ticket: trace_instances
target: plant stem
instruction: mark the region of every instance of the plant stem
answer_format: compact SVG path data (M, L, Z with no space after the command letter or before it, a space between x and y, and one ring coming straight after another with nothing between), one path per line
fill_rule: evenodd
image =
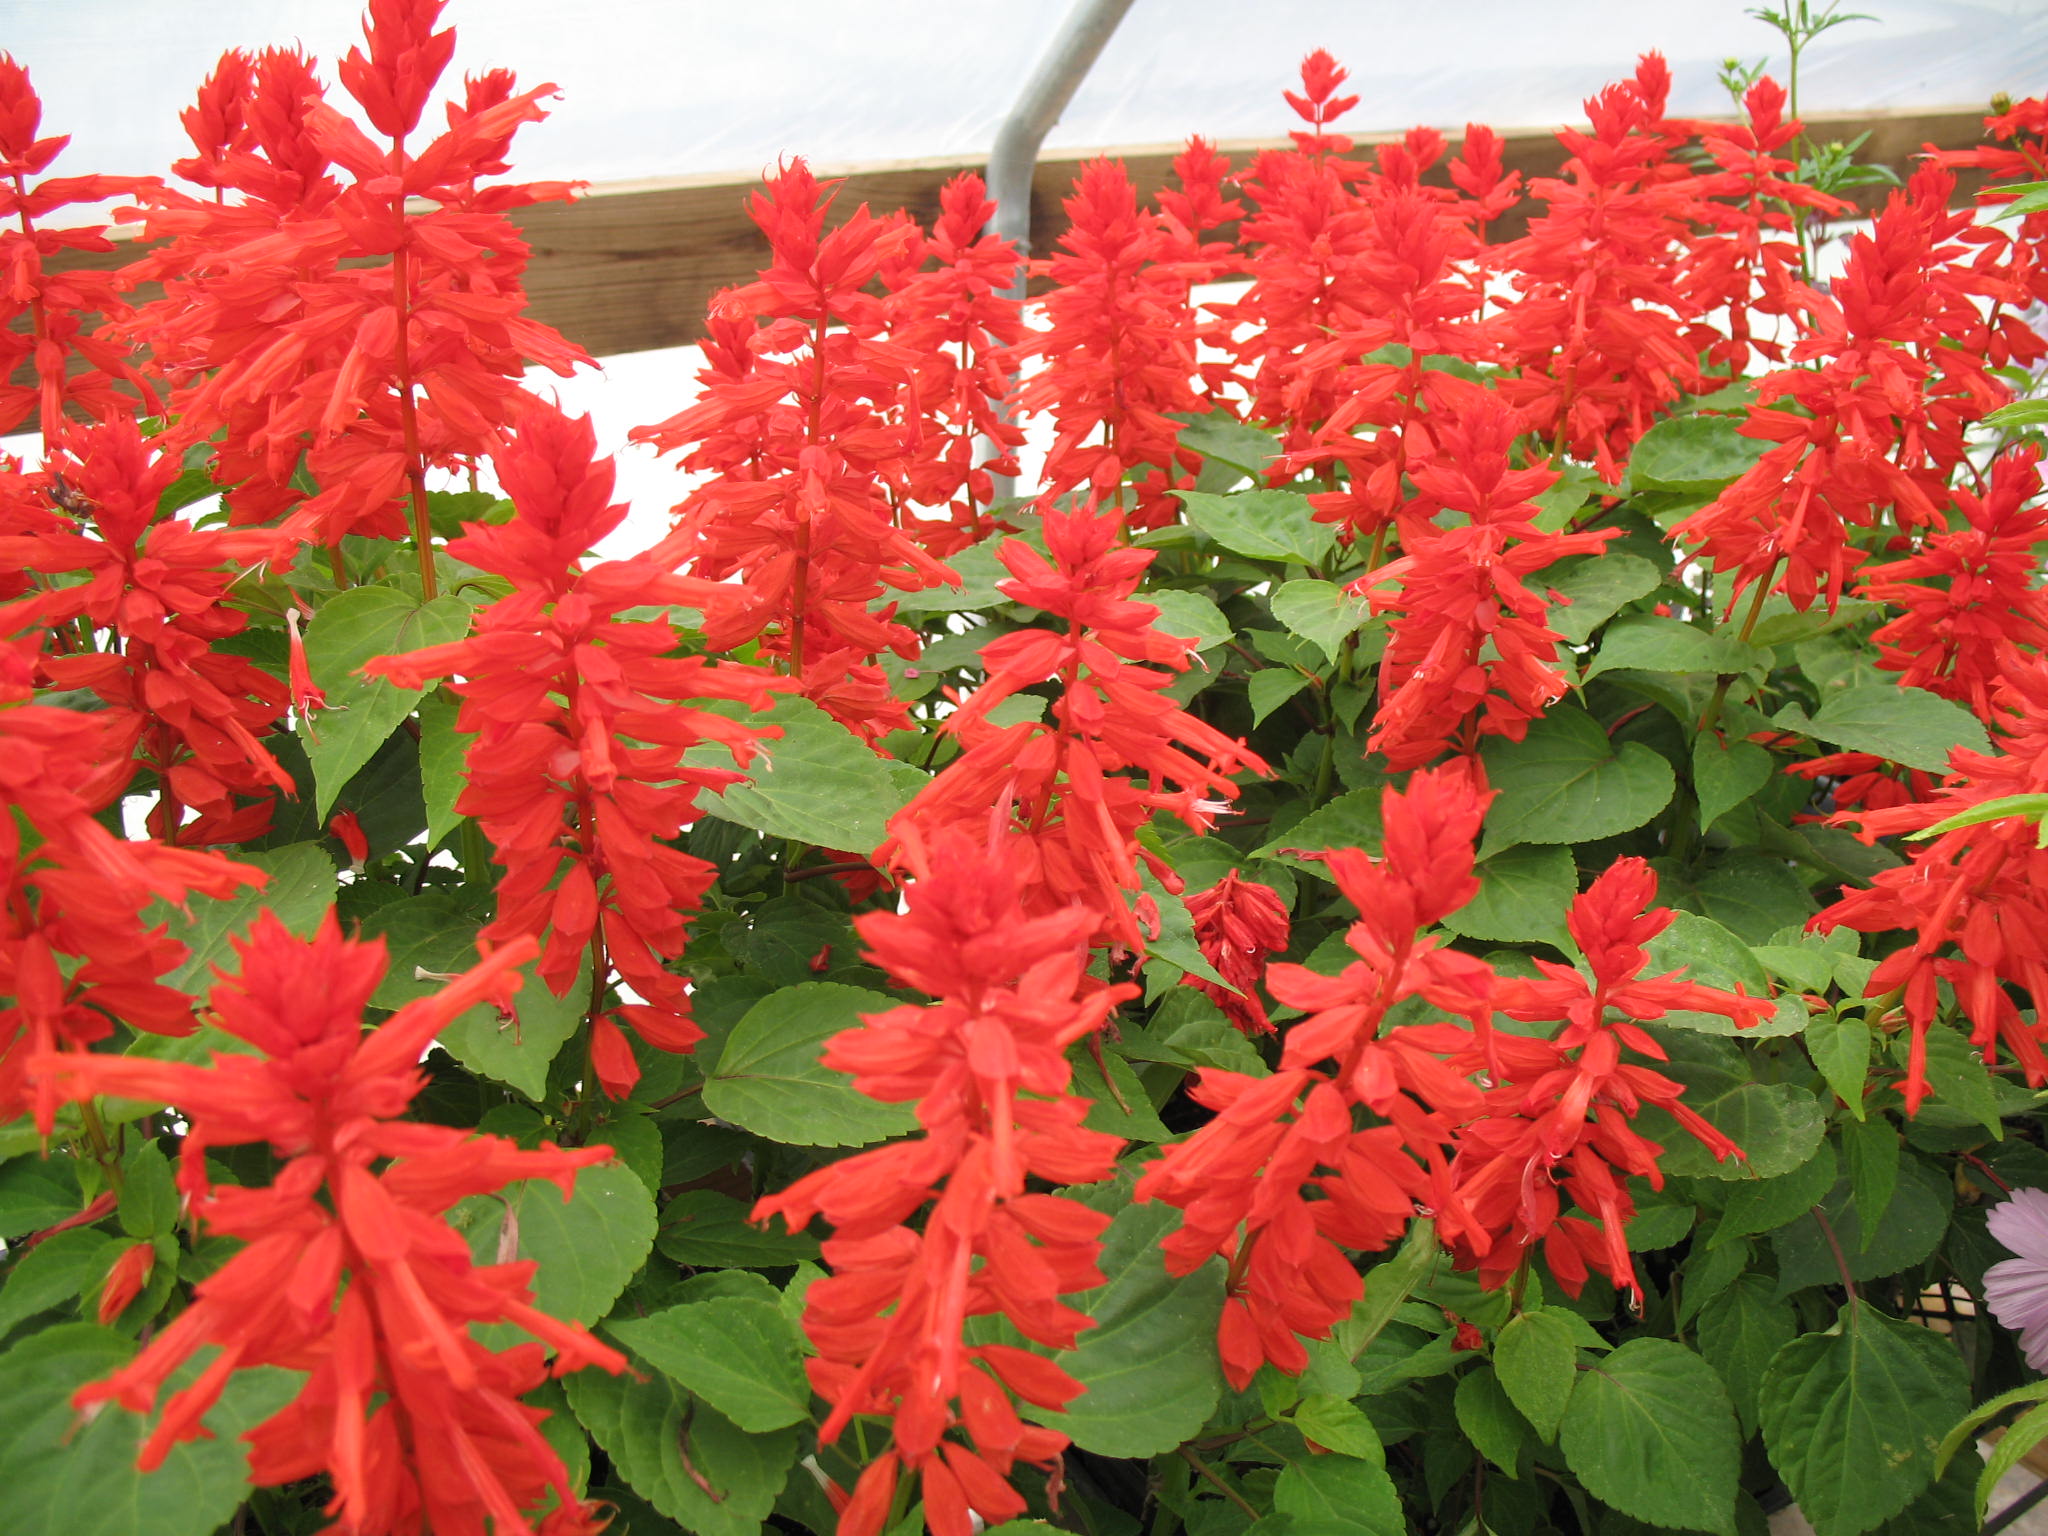
M1811 1211L1825 1238L1831 1251L1850 1303L1858 1301L1858 1293L1847 1262L1845 1254L1835 1230L1821 1207L1815 1204Z
M1254 1520L1261 1518L1259 1511L1217 1474L1203 1463L1186 1445L1178 1447L1178 1453L1196 1473L1216 1488L1231 1502L1236 1505Z
M1766 577L1756 585L1755 593L1737 637L1742 644L1748 644L1777 573L1778 562L1774 562ZM1736 674L1722 674L1718 679L1714 694L1703 712L1696 730L1696 735L1703 735L1715 725Z

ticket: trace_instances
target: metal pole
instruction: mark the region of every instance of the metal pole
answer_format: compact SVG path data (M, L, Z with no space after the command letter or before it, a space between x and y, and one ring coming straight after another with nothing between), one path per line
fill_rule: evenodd
M1129 8L1133 0L1077 0L997 134L987 168L987 190L996 203L995 231L1016 243L1021 256L1030 251L1032 174L1043 142ZM1020 300L1025 296L1025 274L1021 265L1010 295Z

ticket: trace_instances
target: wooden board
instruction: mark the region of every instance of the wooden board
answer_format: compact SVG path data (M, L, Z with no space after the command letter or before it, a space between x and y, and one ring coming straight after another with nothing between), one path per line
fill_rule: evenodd
M744 204L757 179L721 174L597 186L574 203L538 205L514 215L535 253L527 279L533 315L599 356L677 345L699 339L707 303L718 289L749 280L765 259L766 245L746 214ZM1807 121L1816 139L1833 140L1871 134L1859 158L1904 172L1922 145L1959 149L1981 142L1981 108L1934 111L1816 115ZM953 174L980 166L951 159L818 169L843 180L838 207L847 212L864 202L879 211L903 207L927 225L937 212L940 188ZM1121 158L1142 195L1166 183L1177 145L1051 154L1038 165L1033 186L1033 245L1042 253L1066 226L1060 205L1083 161L1102 153ZM1552 130L1505 132L1505 165L1528 176L1556 174L1564 155ZM71 258L70 265L117 266L131 258L136 246L125 242L116 254ZM1220 145L1237 165L1259 148L1278 147L1284 140ZM1489 229L1495 239L1520 234L1523 221L1511 216ZM1883 189L1866 189L1861 200L1871 207L1882 201ZM1401 135L1361 136L1361 149Z

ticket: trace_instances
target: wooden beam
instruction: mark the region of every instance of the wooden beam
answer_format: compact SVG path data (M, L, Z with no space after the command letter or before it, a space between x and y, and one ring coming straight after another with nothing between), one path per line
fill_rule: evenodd
M718 174L597 186L574 203L536 205L513 214L534 254L526 279L534 316L600 356L672 346L700 339L708 301L718 289L750 280L766 258L766 246L744 209L757 178ZM1983 109L1812 115L1808 131L1821 142L1870 135L1858 158L1903 172L1923 145L1959 150L1982 142ZM927 225L937 213L940 187L961 170L980 170L978 163L947 159L818 168L819 174L843 179L838 208L905 209ZM1084 161L1104 153L1122 159L1140 194L1149 196L1167 182L1177 145L1052 154L1040 161L1033 183L1034 246L1043 254L1067 225L1060 205ZM1505 166L1529 176L1556 175L1564 156L1553 129L1511 131L1503 134ZM65 259L52 265L112 267L130 260L136 247L124 241L116 253ZM1238 166L1259 149L1284 146L1279 140L1226 143L1219 146ZM1513 237L1524 225L1512 216L1491 228L1495 238ZM1401 138L1401 134L1360 135L1361 150ZM1881 189L1864 189L1859 200L1874 208L1883 199Z

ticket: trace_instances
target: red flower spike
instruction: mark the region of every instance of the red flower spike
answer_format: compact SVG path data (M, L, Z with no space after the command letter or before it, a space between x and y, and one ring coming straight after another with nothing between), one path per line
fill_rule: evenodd
M142 1291L154 1269L156 1254L154 1244L148 1241L138 1241L127 1246L116 1256L104 1281L96 1313L101 1326L111 1325Z
M780 1213L794 1230L821 1214L834 1225L823 1254L833 1273L808 1288L803 1326L819 1352L809 1367L813 1386L834 1405L820 1436L830 1444L855 1415L891 1417L895 1444L865 1471L839 1521L841 1535L879 1530L901 1466L918 1475L934 1533L970 1536L970 1510L990 1524L1016 1518L1025 1503L1005 1482L1016 1460L1051 1463L1067 1443L1064 1435L1023 1425L1009 1396L1056 1409L1081 1390L1053 1361L1009 1345L967 1345L961 1334L967 1318L1000 1313L1029 1340L1068 1349L1091 1321L1059 1298L1102 1282L1096 1258L1106 1217L1069 1199L1029 1190L1030 1177L1061 1185L1107 1177L1121 1141L1080 1127L1089 1104L1069 1093L1068 1047L1097 1030L1132 987L1101 987L1086 975L1092 914L1077 906L1035 916L1022 905L1021 854L950 837L934 843L901 913L870 913L855 919L873 964L940 1001L880 1012L828 1041L823 1061L882 1102L915 1103L924 1134L830 1164L755 1206L756 1221ZM921 1230L907 1223L928 1206Z
M1263 760L1161 696L1175 672L1186 668L1189 643L1152 627L1160 610L1130 597L1154 555L1122 545L1113 513L1049 511L1043 524L1051 561L1021 541L1008 541L999 554L1013 576L997 585L1008 597L1068 621L1066 634L1032 627L1000 637L982 648L989 679L945 721L967 749L894 817L876 861L916 869L946 835L1026 844L1024 907L1035 914L1084 903L1098 915L1095 941L1142 953L1144 936L1133 905L1143 891L1137 860L1145 857L1161 881L1176 881L1169 866L1138 846L1137 831L1158 811L1170 812L1197 832L1206 832L1237 791L1226 775L1235 770L1267 771ZM1016 691L1056 676L1064 689L1045 720L995 728L987 713Z
M1287 949L1291 920L1287 905L1270 886L1240 879L1235 868L1211 889L1186 897L1196 939L1205 957L1224 979L1225 986L1191 977L1187 981L1215 1002L1236 1029L1247 1035L1272 1033L1274 1028L1256 991L1268 956Z
M415 689L444 676L461 700L458 728L474 734L457 810L477 818L502 869L496 918L479 937L486 949L527 935L545 941L538 975L558 997L581 987L600 1002L614 974L641 999L609 1013L593 1004L592 1062L606 1091L632 1086L631 1055L617 1029L621 1021L660 1050L687 1051L701 1034L689 1021L688 984L666 964L684 952L687 925L716 871L671 843L698 818L697 795L744 779L743 771L685 765L684 754L703 741L718 742L746 764L766 730L698 707L706 700L735 700L760 710L783 682L752 666L674 654L679 638L671 623L622 619L627 609L684 605L716 623L747 594L736 585L675 576L673 540L633 559L584 565L583 554L622 522L610 459L596 460L594 428L536 404L496 458L500 480L518 515L500 526L469 525L449 553L512 583L513 593L479 611L472 637L423 651L374 660L363 670Z
M202 1347L219 1346L212 1367L170 1399L138 1463L151 1471L175 1444L204 1433L199 1422L234 1371L274 1364L310 1373L295 1400L249 1433L252 1481L270 1487L326 1472L335 1488L328 1512L348 1536L398 1536L423 1529L530 1531L524 1514L552 1492L561 1509L550 1530L594 1532L597 1511L577 1501L560 1460L537 1428L545 1414L518 1401L548 1376L587 1366L620 1372L625 1358L575 1325L546 1316L531 1306L532 1262L478 1266L444 1215L455 1202L525 1178L551 1177L568 1192L578 1169L610 1158L609 1148L520 1150L507 1139L396 1119L426 1083L417 1059L434 1034L456 1015L510 982L509 969L532 953L531 943L510 945L435 995L410 1004L368 1034L360 1013L385 972L383 943L344 940L331 913L311 940L299 940L267 912L235 946L241 969L215 986L210 1003L220 1026L259 1053L215 1056L209 1067L106 1055L43 1054L30 1064L71 1097L105 1092L176 1105L189 1122L178 1177L200 1227L246 1243L196 1289L193 1303L113 1376L76 1394L81 1409L112 1400L136 1412L151 1408L170 1375ZM208 1148L264 1142L285 1162L271 1186L212 1188L206 1170ZM540 1340L494 1354L471 1337L472 1324L516 1323Z

